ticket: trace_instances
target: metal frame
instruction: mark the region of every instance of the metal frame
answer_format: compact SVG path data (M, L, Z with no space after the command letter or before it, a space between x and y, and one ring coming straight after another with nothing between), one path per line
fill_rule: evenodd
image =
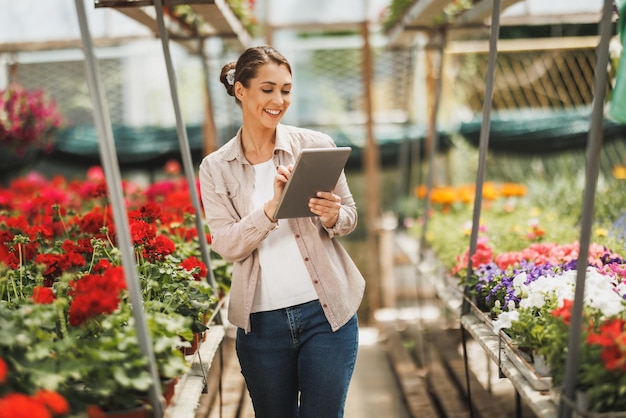
M94 109L94 117L99 139L98 144L109 191L127 285L129 290L139 345L142 352L148 359L150 372L153 381L149 391L149 395L153 416L157 418L162 418L164 413L160 383L152 343L145 316L136 262L135 262L127 212L124 201L122 182L109 113L98 67L85 9L84 0L75 0L86 64L87 79ZM139 22L158 32L162 42L172 101L176 118L178 138L189 190L196 216L196 225L203 261L207 265L208 279L211 286L216 287L208 246L205 238L205 229L199 197L196 189L194 169L186 131L178 99L176 80L169 47L169 38L170 34L166 28L162 0L148 1L141 0L133 1L101 0L96 2L96 7L114 7L121 11L131 7L154 5L155 15L150 15L143 9L133 9L138 13L125 13ZM207 1L203 0L192 1L197 7L196 12L216 28L215 36L227 36L236 37L244 46L248 40L247 34L224 0ZM216 323L222 323L219 309L214 316ZM167 5L182 4L181 1L169 0Z

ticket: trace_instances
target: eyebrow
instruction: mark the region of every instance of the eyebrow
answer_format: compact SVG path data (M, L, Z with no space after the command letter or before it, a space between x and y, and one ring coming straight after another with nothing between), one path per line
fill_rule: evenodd
M269 81L262 81L264 82L260 82L260 84L269 84L273 86L277 86L277 83ZM282 86L292 86L293 83L287 83Z

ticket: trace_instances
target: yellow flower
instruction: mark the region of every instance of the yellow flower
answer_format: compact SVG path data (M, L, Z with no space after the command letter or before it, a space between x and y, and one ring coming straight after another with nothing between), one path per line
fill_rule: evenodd
M621 180L626 180L626 166L624 165L618 165L613 167L612 171L615 178Z
M599 227L595 229L595 234L599 237L604 237L608 236L608 229L604 228L601 228Z

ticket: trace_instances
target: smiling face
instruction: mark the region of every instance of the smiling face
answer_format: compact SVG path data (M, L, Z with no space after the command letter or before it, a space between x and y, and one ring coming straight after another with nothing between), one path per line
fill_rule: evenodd
M249 88L239 82L235 83L235 94L241 103L243 115L243 124L252 129L275 129L291 103L292 75L286 66L271 62L258 67L257 76L249 80Z

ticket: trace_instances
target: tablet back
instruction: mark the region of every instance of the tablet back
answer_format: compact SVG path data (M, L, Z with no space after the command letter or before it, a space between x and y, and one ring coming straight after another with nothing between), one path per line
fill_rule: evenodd
M317 216L308 209L308 200L315 196L318 191L332 191L335 186L351 152L351 147L338 147L334 148L311 148L303 149L297 159L291 176L285 187L282 197L274 217L278 219Z

